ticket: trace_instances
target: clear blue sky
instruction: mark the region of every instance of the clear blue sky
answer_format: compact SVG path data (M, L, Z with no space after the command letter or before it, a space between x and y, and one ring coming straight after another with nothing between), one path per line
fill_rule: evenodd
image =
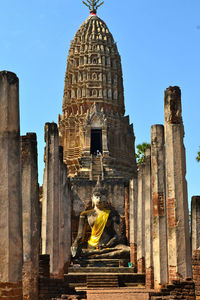
M170 85L179 85L182 90L182 98L183 118L185 129L185 141L187 160L187 174L189 198L193 195L200 195L200 165L194 160L200 144L200 22L200 0L129 0L125 1L115 0L105 0L105 4L99 9L98 15L106 22L116 41L122 60L125 96L126 114L130 114L130 120L133 124L136 137L136 144L144 142L150 142L150 131L151 125L164 123L163 100L164 90ZM45 122L57 121L58 113L62 113L62 101L66 63L70 42L79 27L89 14L88 8L83 5L81 0L12 0L6 1L0 0L0 70L7 70L15 72L20 80L21 135L27 132L37 132L39 151L39 180L42 184L43 170L44 126Z

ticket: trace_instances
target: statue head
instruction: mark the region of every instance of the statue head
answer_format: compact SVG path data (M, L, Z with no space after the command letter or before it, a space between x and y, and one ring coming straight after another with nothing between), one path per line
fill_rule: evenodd
M100 181L100 178L98 177L97 183L93 191L92 199L92 203L94 207L105 207L105 206L107 203L106 190L102 185Z

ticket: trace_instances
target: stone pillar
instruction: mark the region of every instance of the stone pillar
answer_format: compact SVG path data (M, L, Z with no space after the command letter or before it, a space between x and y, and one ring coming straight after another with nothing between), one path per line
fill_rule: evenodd
M166 209L166 205L165 172L165 159L164 136L164 125L153 125L151 128L151 157L152 179L152 202L153 230L153 251L154 273L154 288L159 289L168 282L168 265L167 238L167 224Z
M137 182L137 178L134 178L130 180L129 187L129 218L130 238L130 261L132 262L133 266L133 267L136 271L137 265L137 205L138 195L137 191L138 189Z
M145 261L146 281L146 287L151 289L154 285L154 276L153 263L152 236L152 190L151 169L151 148L147 148L145 152L145 156L144 175L144 194L145 204L144 202L145 208Z
M19 111L19 82L17 77L14 73L3 71L0 74L0 165L1 169L0 174L0 250L0 282L11 282L16 283L22 280L22 263L23 257L22 234L22 216L21 187L20 156L20 134ZM12 295L14 300L15 295Z
M71 256L71 250L70 252L71 244L71 194L69 181L67 178L67 168L65 164L63 162L63 148L59 146L59 204L60 208L59 213L59 224L60 228L59 233L59 270L61 270L61 272L67 272L68 263L69 263ZM61 275L65 275L63 274L61 273Z
M128 186L125 185L124 188L124 205L125 215L125 219L126 235L126 240L129 241L129 193Z
M37 154L37 139L35 133L28 133L27 135L21 137L21 157L22 165L21 163L22 187L22 209L23 231L23 254L24 258L23 273L23 299L37 299L38 295L38 283L39 261L40 237L40 220L39 197L38 175Z
M83 155L86 156L90 156L90 148L91 132L91 128L88 126L86 126L83 133L84 135L84 140L83 151Z
M58 275L59 271L59 233L59 200L58 177L57 175L59 158L58 137L58 133L57 126L55 123L45 123L45 140L46 144L44 157L45 165L43 187L42 215L42 254L50 254L50 272L54 275Z
M168 229L168 254L169 276L170 283L174 279L184 278L192 276L190 240L189 235L189 219L187 193L187 185L185 177L186 173L185 148L183 143L184 133L184 129L182 121L181 100L181 92L179 87L169 87L165 92L165 101L164 105L165 115L165 136L166 158L166 172L167 194L167 207Z
M106 128L102 128L102 151L104 156L109 154L108 147L107 142L108 144L107 139L107 130Z
M144 273L145 271L145 207L144 188L144 166L142 163L139 167L138 174L138 202L137 221L137 261L138 273Z
M196 250L200 248L200 196L194 196L192 197L191 208L191 218L192 236L192 253Z
M61 152L62 151L59 147L58 129L56 123L45 123L45 139L46 143L45 154L45 166L44 175L43 192L42 215L42 254L50 254L50 272L52 277L63 277L64 266L69 256L71 241L71 204L69 192L69 184L67 178L67 173L66 166L63 164Z

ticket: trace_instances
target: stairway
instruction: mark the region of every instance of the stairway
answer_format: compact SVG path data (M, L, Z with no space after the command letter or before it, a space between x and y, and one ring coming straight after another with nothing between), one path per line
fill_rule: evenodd
M116 275L108 275L102 274L104 275L87 275L87 288L117 288L119 287L118 276Z
M71 288L107 288L130 287L135 288L139 286L144 288L145 284L145 274L139 274L134 272L134 268L128 268L128 259L85 259L79 260L75 259L68 269L68 273L65 275L65 279L68 283Z
M92 180L97 180L100 175L100 178L102 178L102 168L101 157L99 156L94 156L93 154L92 161Z

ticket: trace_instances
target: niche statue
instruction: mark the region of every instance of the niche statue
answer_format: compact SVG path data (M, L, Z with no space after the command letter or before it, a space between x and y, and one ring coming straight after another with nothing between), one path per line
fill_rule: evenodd
M79 257L102 258L128 258L130 251L130 247L120 244L120 237L116 231L115 227L120 224L120 217L118 212L110 207L107 201L106 196L106 191L101 185L99 179L93 192L92 199L92 204L93 208L89 210L85 211L80 214L78 232L77 236L71 248L72 257ZM87 237L87 224L90 228L90 236Z

